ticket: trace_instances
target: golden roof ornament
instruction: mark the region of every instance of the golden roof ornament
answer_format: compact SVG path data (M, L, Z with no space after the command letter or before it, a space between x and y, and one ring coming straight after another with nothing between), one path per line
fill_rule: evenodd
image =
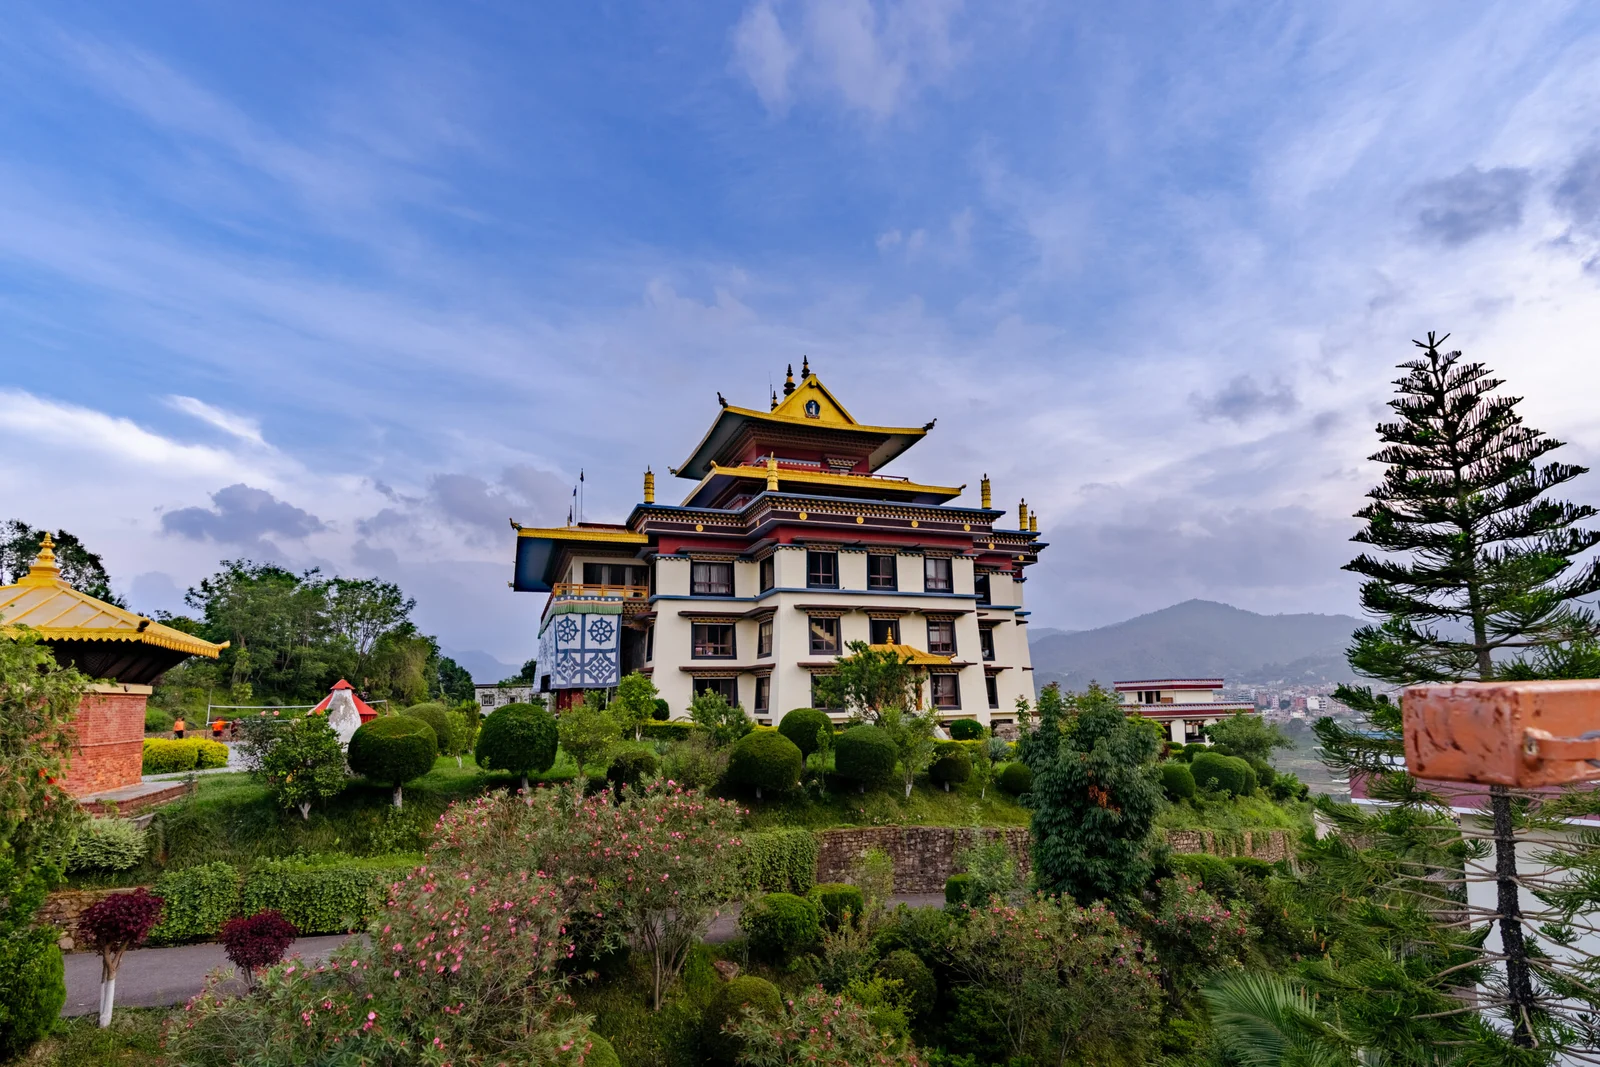
M766 476L767 490L775 492L779 489L778 467L775 452L767 456L766 467Z
M991 485L989 477L986 473L982 476L980 484L981 506L984 509L990 509L992 505Z
M53 550L54 542L50 534L45 532L41 541L39 552L33 561L26 576L19 580L19 584L44 584L60 581L60 569Z
M788 364L786 370L786 379L783 391L785 397L791 395L794 391L796 387L794 379L792 364Z
M1028 528L1029 518L1028 508L1026 504L1025 497L1019 503L1018 516L1019 530L1026 532Z
M648 468L644 475L643 492L643 499L644 503L649 504L654 503L655 491L655 480L652 469Z

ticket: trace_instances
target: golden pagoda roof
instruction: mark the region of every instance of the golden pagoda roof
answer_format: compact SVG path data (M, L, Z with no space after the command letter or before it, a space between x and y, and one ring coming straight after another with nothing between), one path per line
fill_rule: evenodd
M95 598L72 587L61 575L54 556L52 539L47 533L29 572L14 585L0 586L0 632L10 633L23 626L31 628L47 641L83 641L132 642L215 659L229 643L215 644Z
M953 661L951 656L934 654L907 644L873 644L868 646L874 652L890 652L898 654L904 664L914 666L951 666Z

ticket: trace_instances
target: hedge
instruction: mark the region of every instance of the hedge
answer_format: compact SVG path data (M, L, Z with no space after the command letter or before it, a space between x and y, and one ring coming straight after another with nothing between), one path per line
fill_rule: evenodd
M741 856L742 882L750 891L781 892L803 895L809 892L815 884L818 844L814 835L808 830L793 828L741 834L744 847Z
M1032 771L1025 763L1013 762L1001 766L996 775L996 782L1002 790L1014 796L1020 796L1032 790Z
M244 880L238 912L248 916L268 909L278 911L303 935L340 933L359 928L378 913L386 899L388 886L402 879L419 861L417 857L389 856L366 862L345 857L318 857L269 861L256 865Z
M759 958L780 963L816 944L821 938L822 910L815 902L802 897L785 893L773 893L747 902L740 915L739 926L748 936L750 951Z
M1239 871L1225 859L1208 853L1173 854L1169 861L1174 871L1192 878L1213 894L1232 898L1238 895L1241 883Z
M985 737L985 730L982 724L973 719L962 718L951 721L947 725L948 731L952 739L959 741L979 740Z
M736 1062L740 1049L738 1038L722 1029L727 1022L741 1018L746 1007L775 1020L784 1016L784 999L777 987L767 980L749 975L740 975L720 987L702 1015L702 1046L709 1063L730 1065Z
M697 728L693 722L686 720L675 720L673 721L652 721L642 724L642 736L647 739L671 741L687 740Z
M147 851L147 833L129 820L114 818L92 818L81 827L67 860L67 870L74 872L89 870L126 870L136 866L144 859Z
M1246 761L1255 774L1258 786L1270 791L1275 781L1276 773L1269 763L1258 757L1245 757Z
M60 933L51 927L45 926L12 933L0 941L0 1060L11 1062L55 1028L66 997L63 953L57 942Z
M892 780L898 759L897 749L885 731L875 726L864 724L845 730L837 739L835 753L835 771L839 776L856 782L863 787L882 784Z
M152 890L165 901L161 922L151 931L150 940L159 943L173 943L214 938L225 921L238 913L239 873L230 863L217 861L161 874Z
M153 738L143 740L143 774L176 773L199 769L210 769L226 766L228 759L228 747L220 742L202 738L172 739Z
M798 708L790 711L778 722L777 730L800 749L803 757L808 757L817 750L819 733L826 730L830 735L833 731L832 721L825 711L812 708Z
M816 885L806 894L807 898L817 904L821 910L823 921L831 929L838 929L846 911L852 916L853 924L859 924L865 911L865 902L863 894L859 887L845 883L825 883Z
M760 799L763 789L780 794L790 792L797 786L804 763L803 751L791 740L778 731L752 731L737 741L732 748L726 777L731 782L753 788Z
M1196 782L1189 766L1178 762L1168 762L1160 765L1159 770L1162 786L1169 799L1174 801L1192 798L1196 795Z
M583 1060L584 1067L621 1067L621 1062L612 1044L605 1038L600 1035L590 1031L586 1037L591 1043L591 1048Z
M400 714L405 717L417 719L425 722L434 730L438 754L451 755L462 745L463 739L460 735L458 726L450 721L450 710L439 702L424 702L412 706L403 710Z

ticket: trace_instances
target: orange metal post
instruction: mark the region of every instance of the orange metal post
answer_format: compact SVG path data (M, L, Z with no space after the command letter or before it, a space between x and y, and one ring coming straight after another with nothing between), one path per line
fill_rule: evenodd
M1405 753L1409 772L1420 778L1523 788L1544 787L1600 778L1600 680L1497 683L1465 683L1407 688L1402 701Z

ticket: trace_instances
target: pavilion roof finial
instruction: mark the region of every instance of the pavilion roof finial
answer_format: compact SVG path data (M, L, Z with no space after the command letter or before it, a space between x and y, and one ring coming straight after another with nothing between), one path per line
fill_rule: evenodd
M810 376L808 357L809 356L803 355L801 376L802 382Z
M31 565L28 574L29 578L50 579L59 578L60 570L53 550L54 542L50 534L45 532L40 543L40 550Z
M786 397L793 393L796 387L794 377L792 364L788 364L786 370L786 380L784 386L783 392Z
M771 389L770 405L772 410L776 409L779 402L777 393L775 389Z

